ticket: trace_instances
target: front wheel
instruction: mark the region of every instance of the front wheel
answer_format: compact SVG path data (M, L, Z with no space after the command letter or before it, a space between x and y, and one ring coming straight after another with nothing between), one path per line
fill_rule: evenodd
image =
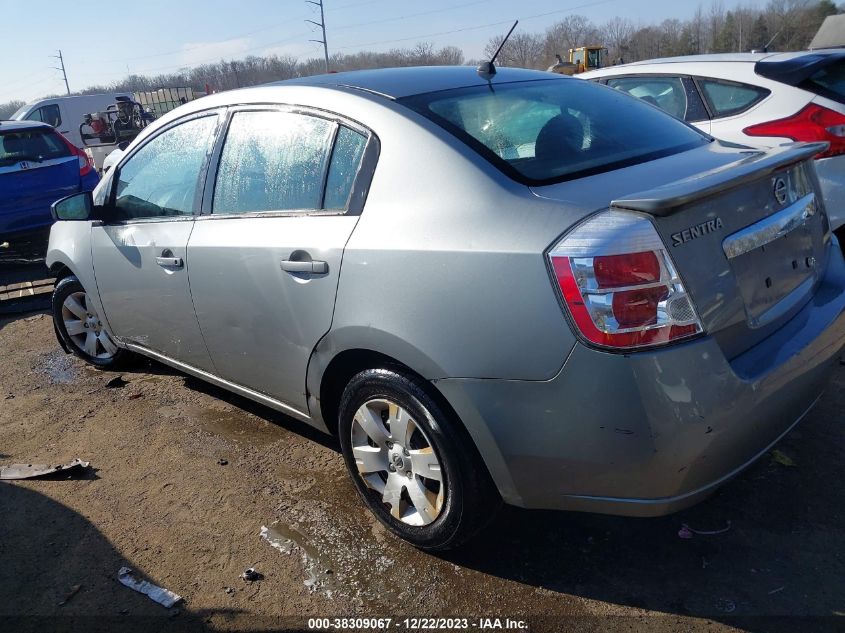
M457 547L468 539L493 517L500 504L500 500L474 447L455 422L429 394L430 386L422 380L391 369L372 369L357 374L346 387L341 401L339 424L340 441L346 465L363 500L376 517L391 531L421 549L444 550Z
M90 364L106 369L114 368L123 360L127 352L118 347L102 324L97 310L83 286L76 277L71 275L62 279L55 287L52 298L53 319L57 334L66 348Z

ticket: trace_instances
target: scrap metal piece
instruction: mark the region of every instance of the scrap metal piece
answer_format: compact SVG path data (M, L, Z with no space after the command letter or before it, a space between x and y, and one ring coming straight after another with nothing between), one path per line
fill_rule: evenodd
M154 601L168 608L181 601L182 597L171 591L153 584L145 580L139 580L134 574L133 569L126 567L122 567L118 573L118 578L120 583L134 590L147 596Z
M61 465L37 464L15 464L0 467L0 480L16 480L29 479L54 475L59 473L66 474L71 474L76 471L81 471L89 466L91 462L84 462L77 458L67 464Z

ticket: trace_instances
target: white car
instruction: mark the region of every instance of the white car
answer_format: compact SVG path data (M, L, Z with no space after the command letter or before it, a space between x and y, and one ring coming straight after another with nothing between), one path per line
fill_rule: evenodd
M845 49L830 49L787 53L751 53L702 55L651 60L606 68L577 75L581 78L599 82L641 98L719 139L756 147L771 147L793 141L827 141L831 148L817 156L816 165L832 227L836 229L845 224Z

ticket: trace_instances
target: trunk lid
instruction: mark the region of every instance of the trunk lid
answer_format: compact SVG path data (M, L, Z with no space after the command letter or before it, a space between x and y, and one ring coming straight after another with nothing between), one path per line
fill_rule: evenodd
M790 144L766 152L730 150L728 161L718 146L692 162L705 170L679 176L690 156L675 157L675 164L662 171L652 162L649 177L635 181L646 187L654 185L655 176L672 182L637 193L627 193L619 183L605 182L613 208L649 214L698 310L705 332L716 338L728 358L734 358L774 332L799 311L814 292L826 269L830 232L812 159L826 144ZM571 189L555 185L535 189L536 194L550 199Z
M76 156L69 156L40 162L24 161L0 167L0 234L5 234L28 230L51 224L50 205L57 200L80 190L79 162Z

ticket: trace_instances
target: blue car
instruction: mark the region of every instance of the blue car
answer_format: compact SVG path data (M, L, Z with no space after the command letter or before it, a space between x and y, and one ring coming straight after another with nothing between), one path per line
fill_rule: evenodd
M0 121L0 242L9 241L16 236L49 226L52 222L50 207L53 202L70 194L93 190L99 180L99 176L85 153L74 145L48 124L30 121Z

